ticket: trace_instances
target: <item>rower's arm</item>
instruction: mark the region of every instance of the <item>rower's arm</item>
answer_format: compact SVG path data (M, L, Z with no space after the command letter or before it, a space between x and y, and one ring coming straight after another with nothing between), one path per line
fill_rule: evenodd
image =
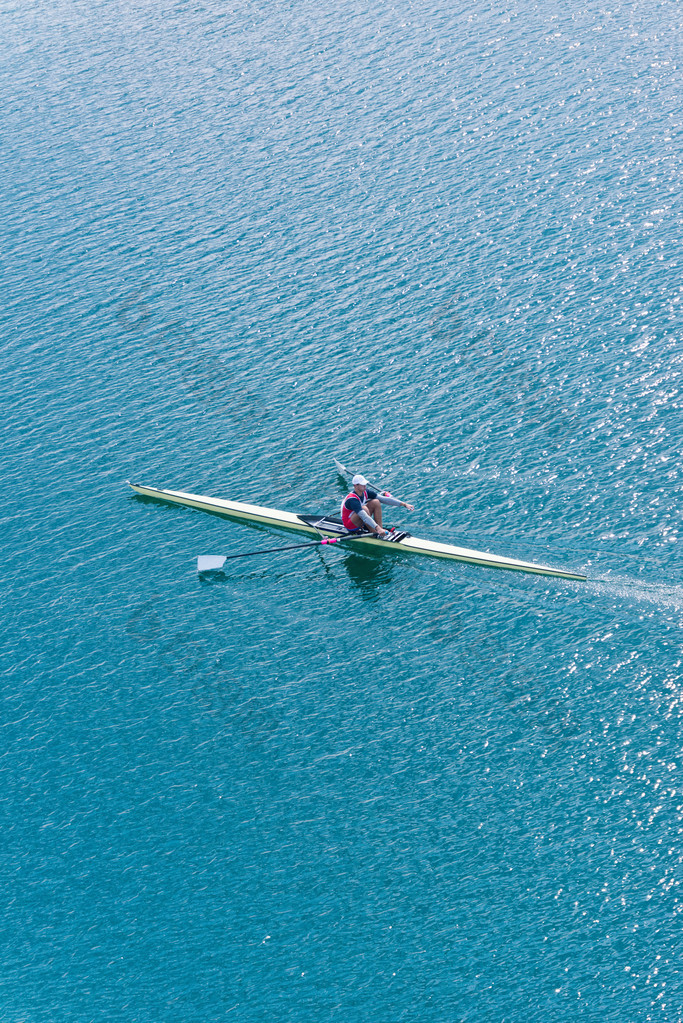
M369 513L364 509L366 508L361 508L360 512L357 513L366 526L374 532L378 529L377 524Z
M394 507L404 507L411 511L414 510L413 506L389 494L378 495L378 498L381 503Z

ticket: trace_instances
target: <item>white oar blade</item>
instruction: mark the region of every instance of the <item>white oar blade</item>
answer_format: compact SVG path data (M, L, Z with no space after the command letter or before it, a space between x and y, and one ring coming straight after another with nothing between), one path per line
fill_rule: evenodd
M334 461L338 474L347 481L355 474L349 470L344 466L334 457Z
M227 557L223 556L198 556L197 563L197 571L202 572L221 569Z

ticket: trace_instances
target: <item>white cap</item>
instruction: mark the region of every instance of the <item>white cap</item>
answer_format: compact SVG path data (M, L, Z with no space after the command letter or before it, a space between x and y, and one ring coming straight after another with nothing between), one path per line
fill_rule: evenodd
M352 486L360 485L367 486L369 481L361 474L357 474L353 477L352 481Z

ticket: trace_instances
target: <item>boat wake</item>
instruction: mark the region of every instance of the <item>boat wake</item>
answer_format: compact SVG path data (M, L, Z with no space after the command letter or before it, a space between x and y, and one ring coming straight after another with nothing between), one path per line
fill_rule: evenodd
M627 576L616 576L609 574L602 576L590 576L587 585L589 589L598 594L608 596L616 596L631 600L677 611L683 611L683 585L669 585L638 580Z

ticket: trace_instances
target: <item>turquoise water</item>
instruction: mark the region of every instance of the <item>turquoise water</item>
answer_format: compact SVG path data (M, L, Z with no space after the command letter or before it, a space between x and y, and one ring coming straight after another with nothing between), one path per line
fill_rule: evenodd
M530 1021L683 1019L680 951L682 862L681 653L681 228L683 92L679 4L457 5L267 5L6 3L0 11L0 208L2 288L4 620L1 645L2 955L0 1017L3 1021L396 1020ZM587 572L585 585L402 557L316 549L230 563L222 577L199 579L195 557L292 542L275 533L133 498L125 479L302 511L335 510L343 493L333 456L382 479L417 508L394 519L417 534Z

